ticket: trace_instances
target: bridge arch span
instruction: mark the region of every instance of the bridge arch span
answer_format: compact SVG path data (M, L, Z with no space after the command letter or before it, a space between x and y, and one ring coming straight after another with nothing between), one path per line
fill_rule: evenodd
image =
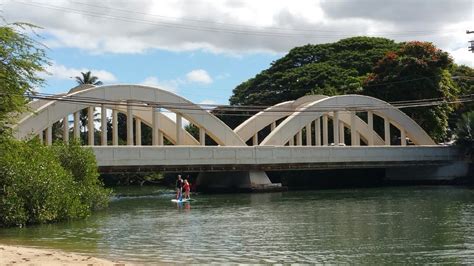
M351 108L357 111L358 106L360 106L360 110L369 109L375 114L385 119L402 131L417 145L435 145L435 143L421 127L409 117L405 114L385 101L368 96L358 95L343 95L339 96L335 96L318 100L304 106L292 115L287 118L281 123L262 141L260 145L284 145L307 125L324 114L332 110L346 110Z
M87 87L83 89L73 90L68 94L61 96L62 100L51 101L41 105L37 103L34 105L40 105L35 111L22 116L17 124L13 126L17 138L26 138L31 135L38 134L43 130L61 119L65 116L76 112L90 106L100 106L99 101L131 101L142 103L168 103L162 107L180 115L192 123L204 129L207 135L211 137L218 144L224 146L246 146L245 142L226 125L216 117L192 102L173 93L155 87L140 85L106 85L95 87ZM72 99L75 97L87 97L98 101L96 105L89 103L67 102L68 98Z

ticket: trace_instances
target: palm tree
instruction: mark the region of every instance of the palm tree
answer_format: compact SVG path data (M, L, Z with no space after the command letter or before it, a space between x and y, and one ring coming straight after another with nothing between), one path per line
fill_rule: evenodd
M99 80L97 76L93 76L90 70L86 72L81 72L82 77L77 76L75 77L76 81L79 85L86 84L98 85L102 85L103 83Z
M98 85L102 85L103 83L99 79L97 76L92 75L91 71L86 71L88 72L81 72L81 76L77 76L75 77L76 81L79 85L87 84ZM87 109L82 109L80 112L80 126L84 135L85 141L87 141L87 137L89 137L85 134L85 130L87 126L87 121L88 117L87 113ZM93 115L95 122L99 120L95 118L97 114L93 113L95 114Z

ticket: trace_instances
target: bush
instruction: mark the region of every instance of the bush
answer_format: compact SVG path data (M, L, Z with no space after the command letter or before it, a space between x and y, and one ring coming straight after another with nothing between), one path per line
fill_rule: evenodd
M460 119L457 123L457 126L455 132L457 138L456 143L469 157L474 157L474 111L472 111L462 115Z
M46 223L69 219L88 217L93 209L106 206L110 192L102 187L97 178L97 170L92 170L96 165L91 152L87 150L78 151L82 149L77 144L67 145L56 145L52 148L40 144L37 140L25 142L15 140L10 137L0 136L0 226L22 226L27 224ZM73 156L81 163L67 162Z

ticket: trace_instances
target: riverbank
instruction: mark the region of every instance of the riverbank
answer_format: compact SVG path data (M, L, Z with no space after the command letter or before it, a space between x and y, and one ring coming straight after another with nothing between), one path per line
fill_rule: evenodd
M43 249L6 245L0 245L0 265L51 265L122 265L126 265L121 262L115 262L88 256L56 250Z

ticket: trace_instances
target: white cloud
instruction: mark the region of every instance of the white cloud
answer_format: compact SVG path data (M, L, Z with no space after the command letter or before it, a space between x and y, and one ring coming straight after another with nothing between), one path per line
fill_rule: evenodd
M156 77L154 76L149 76L151 77L144 78L146 79L139 84L161 88L159 89L161 89L175 93L179 92L179 85L183 83L184 82L179 79L167 80L160 80Z
M382 36L400 41L412 40L431 41L446 51L458 51L460 42L467 46L465 29L472 29L472 0L418 0L408 1L390 0L378 1L370 0L348 1L316 0L229 0L225 1L205 0L164 0L120 1L120 5L115 1L59 1L37 0L33 2L5 1L2 6L2 15L9 21L27 21L44 28L45 42L52 47L73 47L93 53L143 53L151 49L162 49L174 51L184 51L203 50L217 53L238 54L254 52L284 53L293 47L311 43L325 43L356 35Z
M46 67L46 71L51 75L42 75L48 79L56 79L60 80L65 79L73 79L77 76L81 76L81 72L85 72L90 71L93 75L98 77L100 81L105 83L110 82L116 82L117 78L111 72L104 70L93 69L81 68L70 68L66 66L57 63L53 61L51 65Z
M186 74L186 78L188 82L193 82L205 84L210 84L214 81L213 80L206 70L200 69L195 69L197 70L193 70Z

